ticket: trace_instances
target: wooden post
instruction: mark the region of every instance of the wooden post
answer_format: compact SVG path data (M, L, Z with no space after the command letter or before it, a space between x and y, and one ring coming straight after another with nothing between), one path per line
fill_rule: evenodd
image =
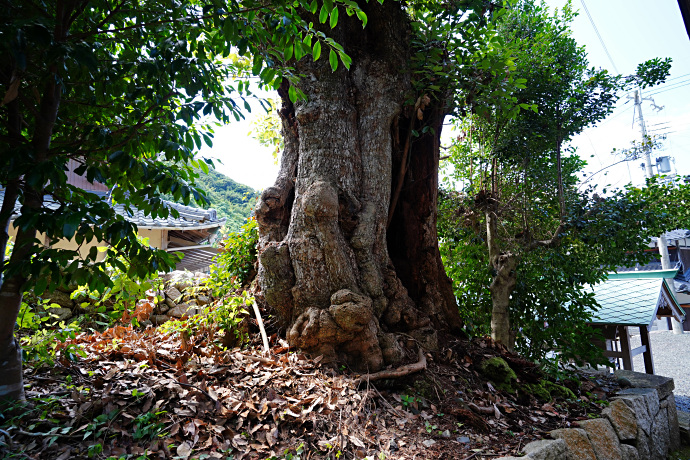
M649 374L654 374L654 367L652 353L651 345L648 330L646 326L641 326L639 327L641 338L641 344L647 348L643 354L645 368L645 372Z
M626 370L633 370L632 359L630 344L630 339L628 331L627 326L618 326L618 330L620 339L621 348L623 364L623 368Z

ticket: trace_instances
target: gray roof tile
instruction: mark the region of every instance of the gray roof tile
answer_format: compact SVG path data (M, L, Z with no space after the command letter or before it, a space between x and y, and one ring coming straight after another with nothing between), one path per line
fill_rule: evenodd
M142 210L132 207L133 213L128 213L123 204L114 204L115 211L129 221L140 227L147 228L178 229L194 229L213 228L222 226L227 219L219 219L214 209L204 209L187 206L164 200L164 203L170 208L178 211L179 217L176 218L170 215L166 218L154 218L146 215ZM58 209L59 204L52 200L50 196L44 197L44 206L53 210ZM13 219L20 215L21 204L16 201L14 212ZM101 199L107 199L107 192L98 191L100 192L91 192L101 197ZM0 189L0 203L3 202L5 193L4 189Z

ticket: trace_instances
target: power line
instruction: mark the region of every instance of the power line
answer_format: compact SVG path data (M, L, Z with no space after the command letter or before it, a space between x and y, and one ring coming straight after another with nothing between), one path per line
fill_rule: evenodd
M626 112L634 107L634 105L628 107L624 109L620 112L614 115L609 118L607 118L598 125L600 126L606 124L611 121L626 113Z
M690 85L690 82L687 82L682 85L670 88L668 88L654 92L648 95L649 96L657 95L665 92L677 89Z
M685 79L683 80L677 81L672 83L668 83L662 84L654 90L660 90L667 89L690 82L690 79Z
M584 0L581 0L581 2L598 38L616 73L616 75L620 73L617 68L598 30Z
M665 83L669 81L670 81L685 77L690 76L690 73L686 74L674 77L667 79Z

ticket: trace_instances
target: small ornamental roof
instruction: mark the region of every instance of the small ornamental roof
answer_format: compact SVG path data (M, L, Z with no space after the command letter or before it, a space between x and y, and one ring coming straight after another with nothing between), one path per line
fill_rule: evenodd
M679 320L683 319L684 313L668 284L667 280L663 278L620 278L606 280L591 287L596 301L600 307L598 311L592 312L594 316L592 324L606 324L630 326L650 326L657 317L674 317Z

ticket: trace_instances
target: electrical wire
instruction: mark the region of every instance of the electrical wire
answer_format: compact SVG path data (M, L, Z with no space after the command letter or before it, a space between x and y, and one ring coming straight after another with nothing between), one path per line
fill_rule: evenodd
M595 32L598 38L616 73L616 75L620 73L617 68L614 62L612 57L607 48L602 37L601 36L587 7L585 0L580 0Z
M648 95L649 96L657 95L662 93L677 89L690 85L690 81L682 85L670 88L668 88L654 92Z
M690 73L689 73L687 74L686 74L670 78L669 78L663 83L685 77L690 76Z
M607 118L598 125L600 127L608 123L622 115L632 108L634 108L634 104L624 109L620 112L614 115L609 118Z
M666 89L670 89L671 87L682 86L682 85L690 82L690 79L684 79L686 80L677 81L672 83L662 84L651 91L657 91Z

